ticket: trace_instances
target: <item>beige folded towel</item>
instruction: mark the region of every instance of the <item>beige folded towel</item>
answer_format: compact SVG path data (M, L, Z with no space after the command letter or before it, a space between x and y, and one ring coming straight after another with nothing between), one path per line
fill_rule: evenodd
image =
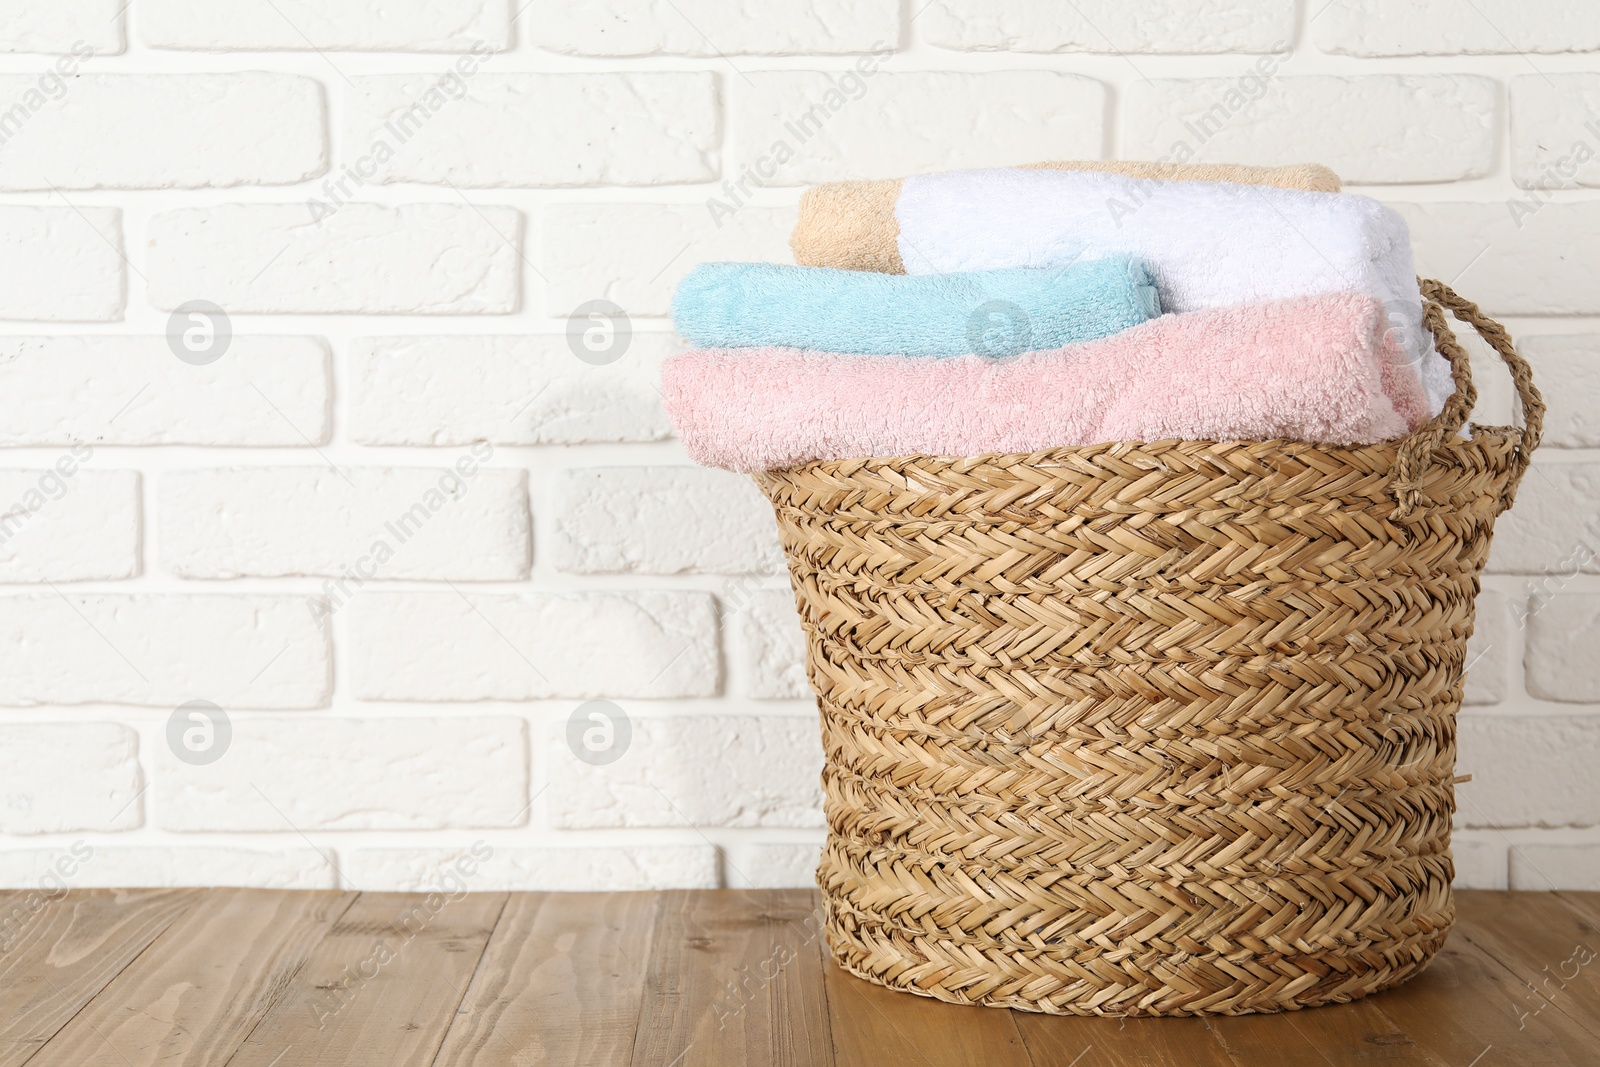
M800 200L799 216L790 241L797 264L901 274L906 272L898 248L899 227L895 212L904 179L835 182L808 188ZM1186 164L1133 161L1060 161L1031 164L1032 168L1109 172L1140 179L1224 182L1266 185L1317 192L1340 192L1341 180L1330 168L1315 164L1263 167L1223 164Z

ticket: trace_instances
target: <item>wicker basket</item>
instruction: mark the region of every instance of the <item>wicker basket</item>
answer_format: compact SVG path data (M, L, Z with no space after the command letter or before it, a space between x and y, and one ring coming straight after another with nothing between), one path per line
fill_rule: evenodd
M828 840L819 871L829 945L840 966L869 981L942 1000L1062 1014L1181 1015L1276 1011L1350 1000L1404 981L1437 952L1454 921L1449 837L1464 650L1495 517L1508 506L1540 435L1543 402L1504 330L1443 285L1424 281L1428 324L1458 386L1440 417L1398 443L1349 449L1280 442L1165 441L962 458L906 457L821 462L757 476L775 507L796 594L823 725ZM1525 427L1475 427L1470 439L1457 436L1476 398L1467 359L1446 324L1441 305L1478 329L1513 372Z

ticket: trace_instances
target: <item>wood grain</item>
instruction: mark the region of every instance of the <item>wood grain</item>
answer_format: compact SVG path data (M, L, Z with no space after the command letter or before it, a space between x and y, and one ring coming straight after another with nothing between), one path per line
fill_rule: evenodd
M1549 1067L1581 1067L1596 1062L1596 1038L1561 1012L1550 1010L1520 1018L1520 982L1511 971L1466 937L1453 935L1427 969L1404 985L1376 996L1373 1001L1408 1034L1418 1046L1439 1061L1450 1065L1516 1063Z
M926 1067L1028 1067L1031 1061L1010 1011L952 1005L916 995L891 990L859 979L829 961L824 974L837 1067L882 1067L887 1064L922 1065ZM1040 1059L1040 1065L1072 1062Z
M1565 902L1571 907L1587 915L1596 922L1600 922L1600 892L1568 891L1561 891L1553 895Z
M643 993L657 899L654 893L538 893L514 895L503 913L435 1062L435 1067L621 1067L630 1063Z
M332 1064L348 1067L422 1067L432 1063L507 900L505 893L466 894L453 901L441 894L363 893L335 923L293 978L289 988L241 1046L227 1067L315 1067Z
M1460 895L1457 904L1461 927L1456 933L1482 948L1514 973L1519 983L1517 1018L1546 1015L1553 1009L1562 1012L1600 1038L1600 924L1586 912L1567 903L1558 894L1479 891Z
M1274 1015L1249 1015L1211 1019L1211 1028L1226 1051L1235 1061L1248 1064L1265 1063L1358 1063L1366 1065L1450 1067L1427 1054L1380 1007L1376 996L1354 1002Z
M673 892L660 896L632 1062L637 1067L768 1064L786 1067L834 1064L821 976L819 898L812 890Z
M1235 1061L1224 1051L1204 1018L1184 1018L1135 1020L1046 1016L1040 1014L1017 1012L1014 1018L1034 1065L1073 1065L1077 1067L1235 1067Z
M813 891L695 891L624 894L472 894L440 906L422 895L167 889L73 891L41 908L24 892L0 892L0 922L13 917L0 944L0 1067L429 1067L700 1067L706 1065L997 1067L1382 1067L1592 1067L1600 1062L1600 953L1600 894L1459 892L1459 924L1432 964L1411 982L1360 1001L1284 1014L1200 1019L1117 1019L1058 1017L955 1006L869 984L835 967L826 955Z
M10 915L12 922L4 951L0 951L0 1067L16 1067L30 1058L174 921L201 898L199 889L76 890L54 901L25 892L0 902L0 915Z
M209 889L107 985L28 1062L29 1067L82 1067L86 1064L135 1067L215 1067L226 1062L242 1040L274 1004L307 955L356 895L336 892L280 892L246 889Z

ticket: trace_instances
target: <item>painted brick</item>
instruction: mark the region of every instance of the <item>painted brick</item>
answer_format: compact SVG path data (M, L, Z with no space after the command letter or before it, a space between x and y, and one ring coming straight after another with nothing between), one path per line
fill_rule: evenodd
M1593 773L1594 752L1600 751L1600 716L1525 716L1473 715L1458 719L1458 774L1473 774L1473 780L1457 787L1456 825L1471 827L1495 827L1591 825L1600 820L1600 777Z
M683 347L674 335L662 333L633 333L616 361L598 366L578 358L564 333L527 336L445 336L360 338L352 342L350 360L350 435L359 443L375 445L465 445L477 441L518 445L661 440L672 435L657 385L662 359Z
M556 566L562 571L593 574L626 573L650 574L778 572L783 563L771 506L748 478L728 472L688 466L586 467L564 471L557 483Z
M494 314L518 309L520 216L513 208L445 202L396 206L318 201L311 204L234 204L176 209L152 216L148 229L149 300L166 311L192 299L208 299L233 312L346 312L428 314Z
M1600 290L1589 282L1600 270L1600 201L1547 203L1524 192L1503 202L1481 203L1454 202L1393 204L1409 223L1419 275L1442 280L1484 307L1491 315L1559 315L1600 313Z
M0 0L0 51L61 54L71 54L75 45L102 55L121 53L125 47L122 13L126 6L118 0L53 0L49 3L41 3L36 0Z
M718 192L706 205L615 203L558 204L545 208L541 246L543 275L547 282L547 312L562 317L591 300L606 298L636 317L668 315L672 293L683 276L697 263L716 260L791 261L788 239L795 221L795 209L743 206L728 214L712 208L711 201L724 196Z
M56 876L71 888L130 888L180 886L222 886L304 890L337 888L336 874L324 853L308 848L268 851L209 845L202 847L169 847L163 846L109 847L83 842L60 848L0 851L0 887L20 888L55 884L44 881L64 854L80 861L70 877Z
M725 596L738 636L737 648L745 695L756 699L786 699L809 698L813 696L806 674L804 639L792 592L788 589L763 589L750 593L743 604Z
M1538 383L1557 383L1557 387L1542 390L1547 406L1542 443L1543 447L1600 448L1600 334L1552 335L1519 333L1516 338L1518 349L1534 366Z
M668 592L492 595L447 593L368 593L355 598L349 628L351 666L356 696L372 700L458 701L609 697L667 698L717 695L720 680L718 636L713 598L698 592Z
M1334 168L1348 184L1435 182L1485 176L1495 165L1498 88L1492 79L1471 75L1379 75L1350 77L1317 76L1143 80L1128 86L1124 125L1124 150L1131 158L1185 157L1176 147L1186 144L1197 161L1278 165L1315 160Z
M1600 573L1600 463L1558 464L1536 463L1521 482L1513 509L1498 518L1488 566L1490 572L1544 575L1538 587L1544 596L1560 592L1575 572Z
M1042 70L980 72L874 72L865 77L855 69L841 74L816 71L750 72L729 106L732 139L743 150L730 161L730 173L751 178L754 184L791 186L849 178L872 178L923 171L1020 164L1040 159L1100 158L1104 150L1105 85L1088 77Z
M1513 629L1510 608L1505 595L1492 590L1483 590L1476 603L1474 632L1467 645L1466 654L1467 671L1464 688L1463 705L1478 706L1496 704L1506 699L1508 687L1506 677L1512 654Z
M1451 847L1456 875L1453 885L1458 889L1505 890L1508 886L1508 868L1507 847L1502 836L1496 831L1455 830L1452 834Z
M13 128L0 155L0 189L186 188L248 184L293 184L321 173L327 166L323 95L320 83L308 77L255 71L223 74L82 74L68 80L58 95ZM20 99L40 81L35 74L0 74L0 100Z
M120 210L111 208L0 206L0 319L44 321L98 322L120 320L124 306L124 277Z
M794 888L813 889L817 886L816 872L821 858L821 843L799 844L760 843L731 849L726 861L728 879L732 887L766 889Z
M1600 703L1600 665L1593 653L1600 644L1600 594L1556 590L1549 596L1536 596L1532 602L1538 607L1528 616L1525 661L1528 693L1538 699L1571 703Z
M525 726L521 719L458 716L447 719L366 719L295 716L233 719L231 745L217 761L194 767L164 749L158 753L152 793L155 822L166 831L304 832L318 830L412 830L520 826L527 820L528 768Z
M1517 185L1527 189L1550 189L1600 186L1600 126L1600 73L1555 73L1515 76L1510 81L1512 175Z
M1165 0L1133 6L1113 0L1076 0L1065 8L1023 0L934 0L916 17L919 33L932 44L947 49L982 51L1124 53L1262 53L1282 50L1295 37L1295 6L1292 0L1259 0L1243 4L1222 0Z
M1470 328L1462 327L1462 332L1456 333L1457 339L1469 354L1473 383L1478 392L1478 399L1472 410L1471 423L1487 426L1512 424L1517 420L1514 385L1505 365L1487 344ZM1520 350L1521 338L1519 334L1518 341Z
M0 725L0 833L17 834L128 830L142 825L141 788L137 735L128 727L113 723L17 723Z
M1517 844L1510 849L1510 888L1514 890L1533 891L1565 890L1590 892L1600 890L1600 844L1553 844Z
M798 186L816 180L1073 156L1169 156L1180 138L1206 158L1331 163L1353 184L1484 178L1407 206L1423 274L1447 281L1496 316L1600 316L1600 160L1600 70L1578 53L1600 54L1600 17L1585 6L1488 0L1315 0L1299 20L1294 0L1080 0L1055 8L1028 0L807 0L759 9L740 0L512 0L136 0L139 62L123 63L126 0L0 0L0 52L17 53L0 83L0 285L0 395L9 402L0 447L18 448L0 474L0 708L16 707L0 730L0 839L0 885L36 886L75 840L94 851L70 885L216 884L421 890L474 842L495 850L469 883L487 891L811 885L819 838L816 729L792 599L779 572L767 506L730 476L686 468L655 389L661 360L679 344L661 318L683 273L706 259L786 261ZM1600 463L1570 449L1600 449L1600 326L1507 318L1551 405L1541 459L1495 541L1492 577L1468 649L1456 857L1459 887L1595 887L1600 813L1592 771L1600 676L1589 668L1600 609ZM484 513L400 545L371 582L356 574L390 498L343 481L406 477L449 466L481 440L496 447L488 466L516 482L517 504L492 504L476 479L459 503ZM187 699L216 700L239 729L219 763L195 768L168 751L167 718ZM165 310L195 298L228 305L234 333L223 359L195 367L168 348ZM594 697L623 703L638 729L617 763L591 767L567 749L564 724ZM597 298L627 309L625 358L596 367L568 348L566 315ZM1471 340L1482 422L1510 421L1508 378ZM77 447L92 450L62 496L16 511L42 470ZM1444 56L1369 62L1290 53L1301 20L1327 52ZM539 494L545 554L530 568L529 493ZM1502 81L1509 171L1495 159ZM397 315L363 322L280 316ZM149 707L100 724L117 704Z
M891 47L900 37L899 5L892 0L813 0L752 8L741 0L603 0L578 6L558 0L530 0L523 22L536 45L558 53L592 56L686 55L704 57L757 54L786 55L860 53Z
M576 848L501 847L481 841L461 848L361 849L351 853L344 867L348 883L367 891L426 892L447 884L465 883L472 891L627 891L716 888L719 883L717 850L710 845L602 846ZM465 859L467 866L457 867Z
M462 453L452 465L435 468L330 468L324 467L239 468L167 472L160 481L161 551L164 568L187 578L302 575L355 576L354 582L408 578L474 580L525 578L530 564L530 522L525 471L484 469L478 462L490 451L485 447Z
M168 444L301 446L326 443L329 433L329 351L322 338L287 336L236 336L217 360L200 366L177 359L165 336L30 336L0 338L0 394L8 399L7 417L0 425L0 445L135 445Z
M231 0L223 5L205 0L140 0L138 23L141 38L153 47L205 51L246 50L291 50L465 52L482 42L481 47L500 51L511 46L511 6L492 0L368 0L362 3L329 3L316 0Z
M1384 56L1578 52L1600 50L1600 11L1590 7L1566 4L1531 4L1518 0L1357 0L1336 0L1323 6L1311 21L1313 38L1320 51L1357 56Z
M633 717L631 743L619 759L601 766L582 762L566 748L564 732L549 743L551 788L546 794L551 824L559 828L720 826L815 827L822 825L819 777L823 760L816 717L699 716L695 717Z
M364 155L343 161L379 182L419 182L471 187L505 187L679 184L711 181L718 175L718 101L715 75L708 72L638 72L634 73L480 74L456 82L465 86L457 92L441 91L439 76L428 74L375 75L357 78L346 115L345 144Z
M47 469L0 469L0 582L68 581L127 578L139 573L139 473L131 471L86 471L80 467L93 453L81 445L76 453L64 454Z
M210 699L225 708L309 708L323 706L330 688L330 658L327 635L299 596L120 595L73 593L0 597L0 706L107 703L173 708L192 699Z

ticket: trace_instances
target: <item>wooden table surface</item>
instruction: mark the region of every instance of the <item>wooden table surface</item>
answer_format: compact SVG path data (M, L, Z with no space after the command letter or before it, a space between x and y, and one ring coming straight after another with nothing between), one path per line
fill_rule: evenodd
M687 891L605 894L481 893L446 899L387 893L147 889L74 891L52 899L20 891L0 891L0 1067L140 1067L183 1064L197 1067L647 1065L890 1065L1268 1067L1359 1064L1470 1067L1600 1065L1600 894L1461 892L1458 927L1428 970L1402 987L1355 1003L1272 1016L1141 1020L1062 1018L944 1004L863 983L827 963L813 891Z

